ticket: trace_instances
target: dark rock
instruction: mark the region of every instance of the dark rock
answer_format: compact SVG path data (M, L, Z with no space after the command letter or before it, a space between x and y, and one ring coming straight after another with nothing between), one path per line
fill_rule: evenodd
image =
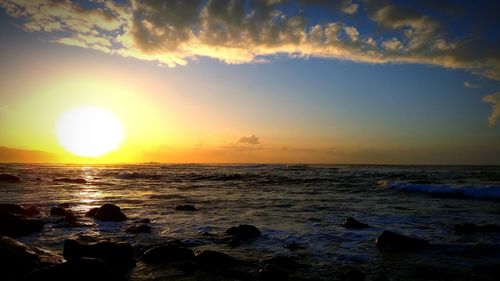
M238 264L238 260L226 254L210 250L206 250L195 256L194 261L197 265L202 266L217 268L225 268L237 265Z
M120 207L117 206L113 204L103 204L99 209L95 215L95 219L102 221L124 221L128 218L121 211Z
M151 223L150 219L148 218L141 218L143 219L138 219L133 222L147 224Z
M239 240L245 241L248 240L258 237L261 233L260 232L255 226L251 225L239 225L238 227L234 226L226 230L227 234L231 235Z
M0 181L4 182L8 182L13 183L22 181L21 180L21 178L17 176L9 174L0 174Z
M484 232L500 232L500 226L498 225L490 224L482 226L477 225L472 223L459 223L461 224L456 224L452 226L452 230L454 233L461 234L472 234Z
M32 217L37 215L41 212L35 207L31 205L6 204L0 204L0 218L1 216L10 215L18 215L24 217Z
M376 245L379 250L384 251L416 251L423 250L429 247L429 242L425 240L417 238L410 237L403 235L394 233L390 231L385 230L376 240Z
M143 254L141 258L144 262L151 263L179 262L186 262L194 258L194 254L192 250L178 245L174 243L171 243L159 246L149 249Z
M96 207L91 209L85 213L85 216L93 218L95 217L100 208L98 207Z
M55 182L73 183L83 184L88 183L86 182L88 181L83 178L56 178L52 180Z
M500 225L488 224L483 226L480 229L481 232L500 232Z
M4 235L14 237L29 235L35 232L37 232L43 229L43 223L40 219L34 218L26 218L14 215L9 217L1 216L0 219L0 235Z
M151 231L151 227L145 224L140 224L142 225L132 225L128 227L125 231L125 232L130 233L136 234L141 233L150 233Z
M365 274L358 270L353 268L350 268L346 270L341 274L341 280L344 281L364 281L365 279Z
M56 216L66 216L67 212L63 207L57 206L52 208L51 207L50 213L51 215Z
M292 251L298 250L304 247L302 247L302 246L295 242L291 242L289 243L285 243L284 248L288 249Z
M64 208L69 208L70 207L70 203L64 202L66 203L59 203L58 206Z
M344 227L350 229L359 229L368 228L369 226L368 224L362 223L355 219L351 217L350 217L346 219L342 225Z
M11 238L0 236L0 268L2 268L2 279L6 276L14 276L18 277L28 272L43 266L55 264L62 262L62 257L40 248L26 245Z
M182 211L195 211L198 210L194 207L196 206L191 205L179 205L175 207L175 210Z
M88 242L80 240L67 239L64 244L63 256L69 261L77 260L86 257L101 259L108 264L120 268L124 267L127 268L135 266L135 261L131 245L127 242L113 242L109 241L93 242Z
M28 274L23 280L30 281L48 280L55 281L64 281L68 280L83 281L95 280L118 281L125 281L127 278L122 277L111 271L107 265L101 260L93 258L81 258L81 259L69 261L64 263L41 269Z
M386 276L384 273L381 273L377 275L373 280L374 281L390 281Z
M289 280L290 274L297 270L301 265L296 262L293 258L286 256L277 256L265 261L263 268L259 270L259 280L263 281L280 280Z

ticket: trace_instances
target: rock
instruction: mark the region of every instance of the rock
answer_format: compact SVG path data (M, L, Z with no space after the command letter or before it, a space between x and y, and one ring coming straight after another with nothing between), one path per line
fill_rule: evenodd
M359 229L368 228L369 226L368 224L362 223L355 219L351 217L350 217L346 219L342 225L344 227L350 229Z
M66 202L64 203L59 203L58 206L64 208L69 208L70 207L70 203Z
M135 266L135 261L130 243L126 242L113 242L109 241L93 242L88 242L80 240L67 239L64 244L63 256L69 261L77 260L86 257L101 259L108 264L119 268L123 267L128 268Z
M85 216L94 218L99 210L100 208L98 207L96 207L91 209L85 213Z
M376 240L376 245L379 250L384 251L416 251L423 250L429 247L429 242L425 240L417 238L410 237L403 235L394 233L390 231L385 230Z
M151 223L150 219L148 218L141 218L143 219L138 219L133 222L147 224Z
M26 245L11 238L0 236L0 266L2 269L2 277L11 276L19 277L27 272L31 271L40 267L60 263L63 261L62 257L54 254L41 248Z
M101 221L113 221L117 222L122 221L124 221L128 218L121 211L120 207L117 206L113 204L103 204L96 213L94 218Z
M182 211L195 211L198 210L194 207L196 206L191 205L177 205L175 208L175 210Z
M51 215L56 216L66 216L67 212L63 207L57 206L52 208L51 207L50 213Z
M86 182L88 181L83 178L56 178L52 180L55 182L73 183L83 184L88 183Z
M472 223L459 223L461 224L456 224L452 226L452 230L454 233L461 234L472 234L484 232L500 232L500 226L498 225L490 224L482 226L477 225Z
M248 240L258 237L261 233L260 232L255 226L251 225L239 225L238 227L234 226L226 230L227 234L231 235L239 240L245 241Z
M35 207L31 205L6 204L0 204L0 217L6 214L7 213L17 215L19 215L23 217L32 217L40 214L39 210Z
M290 274L297 270L301 265L296 262L293 258L286 256L276 256L266 261L263 268L259 270L259 280L264 281L285 280L289 280Z
M373 280L374 281L390 281L386 276L384 273L381 273L377 275Z
M10 217L0 217L0 235L4 235L14 237L30 235L31 234L42 230L44 225L40 219L34 218L25 218L15 215Z
M145 251L141 258L144 262L149 263L154 263L177 262L186 262L194 258L194 254L192 250L178 245L174 243L170 243L160 246L154 247Z
M111 271L107 265L101 260L93 258L81 258L83 259L74 260L35 271L27 275L23 280L30 281L48 280L55 281L64 281L68 280L81 281L97 280L116 281L125 281L127 278L122 277Z
M341 274L341 280L344 281L364 281L365 279L365 274L358 270L354 268L350 268L346 270Z
M151 227L145 224L140 224L142 225L132 225L128 227L125 231L125 232L130 233L136 234L141 233L150 233L151 231Z
M237 265L238 264L238 260L226 254L220 252L209 250L205 250L199 254L194 257L194 261L197 265L201 266L217 268L225 268Z
M288 249L292 251L293 251L303 248L302 246L295 242L289 242L291 243L286 243L284 244L284 248Z
M20 182L21 180L21 178L17 176L9 174L0 174L0 181L2 182L6 182L13 183Z

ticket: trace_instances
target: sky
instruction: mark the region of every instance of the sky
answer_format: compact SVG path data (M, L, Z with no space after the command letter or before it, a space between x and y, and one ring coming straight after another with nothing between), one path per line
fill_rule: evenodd
M126 163L131 162L200 163L312 163L359 164L500 164L500 23L497 16L500 6L498 1L402 1L341 0L179 1L110 1L0 0L0 162ZM63 147L57 133L57 122L66 112L83 106L94 106L110 112L123 124L124 138L116 149L97 157L81 157Z

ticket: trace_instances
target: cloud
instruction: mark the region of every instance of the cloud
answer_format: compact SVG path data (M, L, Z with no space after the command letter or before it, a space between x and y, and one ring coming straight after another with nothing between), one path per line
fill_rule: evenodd
M498 119L500 119L500 92L483 97L483 101L489 103L491 103L492 107L492 111L488 119L489 125L489 126L494 127L497 123Z
M45 32L52 42L98 50L104 52L156 62L172 67L184 65L200 57L212 58L231 64L251 63L268 61L275 55L288 55L292 57L316 57L346 60L364 63L405 63L434 65L454 69L465 69L492 79L500 80L500 50L496 41L477 31L476 18L470 19L470 33L456 35L454 31L447 32L447 28L434 14L450 13L437 4L433 6L416 1L411 8L401 7L387 1L342 1L310 0L306 1L262 0L249 1L227 0L200 0L186 1L176 0L154 1L86 1L84 5L74 1L46 0L33 1L13 0L0 0L0 4L10 16L19 19L26 31ZM331 14L330 20L321 19L313 12L318 5L328 7L325 11ZM348 23L339 19L338 14L358 14ZM369 28L355 24L358 16L360 24L367 22L360 18L366 15L373 26ZM483 30L495 30L495 20L488 20L494 25ZM497 5L492 2L482 2L482 6ZM431 10L427 15L420 11ZM367 13L357 13L361 9ZM480 10L492 10L487 7Z
M258 137L254 135L249 135L251 136L244 136L239 138L238 143L248 144L253 145L260 144L260 142L259 137Z
M466 81L464 81L463 86L466 88L479 88L480 86L481 85L472 82Z

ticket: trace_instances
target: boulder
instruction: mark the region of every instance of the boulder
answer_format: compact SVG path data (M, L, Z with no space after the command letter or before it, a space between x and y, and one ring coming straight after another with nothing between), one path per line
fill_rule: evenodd
M28 272L41 267L59 263L63 260L61 256L56 255L44 249L27 245L8 237L0 236L0 263L2 270L2 277L14 276L18 277Z
M225 268L234 266L238 264L238 260L224 253L219 252L210 250L205 250L199 254L194 257L194 261L197 265L205 267L220 268Z
M377 248L382 251L416 251L423 250L429 247L429 242L425 240L417 238L410 237L385 230L375 241Z
M40 214L39 210L35 207L35 206L23 204L25 205L11 204L0 204L0 216L4 215L7 213L13 214L15 215L19 215L23 217L32 217Z
M345 270L344 271L340 276L342 281L364 281L365 279L365 274L359 270L354 268L349 268Z
M350 217L346 219L342 225L344 227L350 229L359 229L368 228L369 226L368 224L362 223L355 219L351 217Z
M471 223L459 223L461 224L456 224L452 226L452 230L454 233L461 234L472 234L484 232L500 232L500 226L498 225L490 224L482 226Z
M64 177L66 178L56 178L52 180L55 182L73 183L83 184L88 183L86 182L88 181L83 178L68 178Z
M132 225L128 227L125 231L125 232L130 233L136 234L141 233L149 233L151 232L151 228L149 225L143 224L139 224L141 225Z
M110 268L101 260L93 258L82 258L80 259L74 260L37 270L28 274L23 280L30 281L48 280L55 281L64 281L68 280L81 281L97 280L116 281L125 281L127 279L110 270Z
M91 209L85 213L85 216L93 218L95 217L100 208L98 207L96 207Z
M130 243L126 242L114 242L110 241L92 242L88 242L80 240L67 239L64 244L63 256L69 261L77 260L85 257L101 259L106 263L115 267L122 268L129 268L135 266L135 261Z
M175 210L180 211L195 211L197 210L194 205L177 205L175 208Z
M6 182L13 183L20 182L21 180L21 178L17 176L9 174L2 174L4 173L0 174L0 182Z
M256 227L252 225L248 225L244 224L245 225L234 226L226 230L226 233L230 235L239 240L245 241L248 240L258 237L261 233L260 232Z
M103 204L96 213L94 217L96 219L102 221L116 221L114 222L124 221L128 218L126 216L123 212L122 214L120 207L117 206L113 204Z
M42 231L44 224L40 219L34 218L25 218L17 216L10 217L0 217L0 235L4 235L12 237L16 237L29 235L35 232Z
M51 207L50 213L51 215L56 216L66 216L67 212L63 207L57 206L52 208Z
M143 219L138 219L133 222L137 223L147 224L151 223L151 222L149 218L141 218Z
M164 245L158 246L151 248L144 252L141 258L144 262L149 263L155 263L178 262L185 262L189 261L194 258L194 254L192 250L181 246L175 243L169 243Z
M284 248L285 248L292 251L298 250L303 248L302 246L295 242L289 242L284 244Z

